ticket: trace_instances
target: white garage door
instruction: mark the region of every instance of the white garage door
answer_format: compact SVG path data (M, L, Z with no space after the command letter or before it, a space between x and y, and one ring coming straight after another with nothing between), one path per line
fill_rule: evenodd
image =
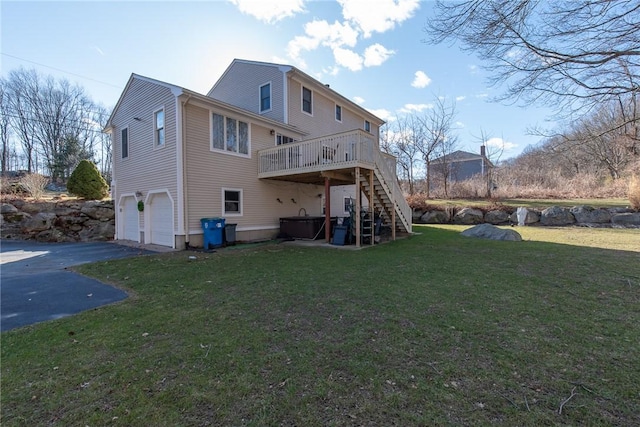
M121 215L122 232L121 239L132 240L138 242L139 240L139 213L137 207L137 203L135 198L131 196L123 199Z
M173 223L173 208L171 200L167 194L157 194L153 196L148 207L150 210L150 243L166 246L173 247L174 242Z

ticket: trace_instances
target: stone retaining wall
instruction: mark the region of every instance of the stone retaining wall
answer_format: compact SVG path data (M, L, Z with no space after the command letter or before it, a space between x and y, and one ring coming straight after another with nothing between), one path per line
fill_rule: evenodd
M0 210L0 234L3 239L33 239L45 242L102 241L113 240L115 232L115 214L113 201L83 201L75 200L51 202L27 202L20 199L16 199L2 203Z
M32 239L48 242L96 241L107 241L113 239L115 232L115 214L113 201L83 201L31 202L18 199L2 203L0 210L0 236L6 239ZM528 209L523 219L526 225L558 226L574 225L596 227L640 228L640 212L625 208L595 208L588 206L576 206L572 208L554 206L543 210ZM484 223L498 225L519 224L516 210L500 209L485 211L475 208L465 208L425 211L413 210L413 222L417 224L441 224L445 223L469 225Z
M542 210L528 209L522 213L522 218L525 225L560 226L574 225L578 226L601 227L640 228L640 212L627 208L596 208L588 206L577 206L570 208L554 206ZM498 225L519 224L517 210L499 209L486 211L476 208L466 208L425 211L413 210L413 223L420 224L456 224L471 225L483 223Z

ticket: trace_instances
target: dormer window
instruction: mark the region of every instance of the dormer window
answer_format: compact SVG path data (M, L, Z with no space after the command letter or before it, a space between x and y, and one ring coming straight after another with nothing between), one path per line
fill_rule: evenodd
M364 123L364 130L367 132L371 132L371 125L369 121L365 120Z

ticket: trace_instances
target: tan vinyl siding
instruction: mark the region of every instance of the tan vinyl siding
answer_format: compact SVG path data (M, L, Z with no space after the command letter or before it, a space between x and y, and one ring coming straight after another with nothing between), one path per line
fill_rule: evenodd
M121 194L143 193L142 201L146 198L149 191L169 189L173 201L177 200L176 129L176 108L175 97L169 88L141 79L133 78L112 119L113 129L113 153L115 189L114 199L117 204ZM154 111L164 107L165 117L165 145L160 148L154 146ZM121 145L121 129L128 126L129 156L122 160ZM144 215L140 214L140 226L144 231ZM174 219L178 217L174 204Z
M271 111L260 114L265 117L284 122L283 84L284 86L283 73L276 65L257 64L238 61L232 64L223 77L209 93L208 96L255 113L260 115L259 106L259 87L266 83L271 83L272 103Z
M321 209L318 194L323 193L323 188L313 185L277 182L257 179L257 151L274 146L274 138L270 133L270 128L254 123L247 119L222 110L189 104L185 107L186 159L187 166L186 171L188 229L193 234L198 234L201 229L200 218L223 217L222 206L222 188L242 189L243 195L242 216L226 216L226 222L237 224L238 240L250 239L252 232L242 230L274 228L273 235L277 234L280 216L296 216L301 208L305 208L308 215L320 215ZM210 116L212 112L250 122L251 154L249 158L210 150Z
M356 129L364 129L365 116L357 114L357 113L339 100L331 96L330 92L314 89L314 87L305 85L296 80L289 79L289 124L305 130L310 134L304 139L310 139L326 135L348 131ZM312 106L312 115L302 111L302 85L313 90ZM335 121L335 107L336 103L342 107L342 122ZM371 133L378 136L378 124L371 122Z

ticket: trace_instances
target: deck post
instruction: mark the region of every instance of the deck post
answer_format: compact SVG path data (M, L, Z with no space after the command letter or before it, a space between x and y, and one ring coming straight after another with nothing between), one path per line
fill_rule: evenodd
M369 209L371 217L370 216L371 226L371 238L370 244L373 246L375 243L375 206L373 198L375 193L374 184L374 170L370 168L369 173Z
M330 184L330 177L325 177L325 238L326 242L330 243L331 233L330 226L331 210L331 206L330 199L331 201Z
M360 171L360 167L355 167L355 188L356 192L355 197L355 235L355 240L356 246L358 249L361 245L361 223L360 219L361 203L361 192Z

